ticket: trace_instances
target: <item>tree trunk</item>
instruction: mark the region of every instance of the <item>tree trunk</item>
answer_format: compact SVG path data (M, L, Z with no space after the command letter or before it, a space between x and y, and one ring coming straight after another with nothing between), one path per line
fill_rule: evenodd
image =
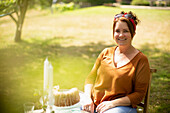
M16 28L15 38L15 42L20 42L21 40L21 36L22 28L22 24L17 23Z
M20 42L21 40L22 29L25 17L26 12L27 10L28 4L28 0L22 0L22 1L19 5L19 9L17 13L19 14L17 14L18 20L16 24L16 29L15 38L15 42Z

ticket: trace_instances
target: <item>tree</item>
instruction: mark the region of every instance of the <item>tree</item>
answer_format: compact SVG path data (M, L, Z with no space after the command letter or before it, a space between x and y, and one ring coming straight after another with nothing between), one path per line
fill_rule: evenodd
M17 6L15 9L16 9L15 12L17 16L17 18L14 18L14 17L11 13L10 16L14 21L16 23L16 27L15 40L17 42L21 41L21 37L22 29L25 17L26 12L27 10L28 4L28 0L17 0L16 4L17 3L16 7Z
M0 2L0 7L1 5L0 9L1 17L4 16L5 16L9 15L15 23L16 25L15 40L15 42L17 42L21 41L21 37L22 29L25 17L26 12L28 7L28 2L31 0L4 0ZM15 14L16 16L13 15Z

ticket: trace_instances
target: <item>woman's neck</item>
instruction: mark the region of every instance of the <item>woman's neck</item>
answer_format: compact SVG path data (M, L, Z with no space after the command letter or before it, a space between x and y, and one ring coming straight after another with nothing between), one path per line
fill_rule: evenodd
M135 50L135 48L131 45L129 46L118 46L117 51L118 52L121 54L128 54Z

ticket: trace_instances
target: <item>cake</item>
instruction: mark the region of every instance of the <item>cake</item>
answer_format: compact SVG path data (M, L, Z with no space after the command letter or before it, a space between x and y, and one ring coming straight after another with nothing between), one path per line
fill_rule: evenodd
M69 106L73 105L79 102L80 101L79 90L77 88L73 88L68 90L63 90L55 89L54 92L54 96L55 100L54 105L58 107L62 107Z

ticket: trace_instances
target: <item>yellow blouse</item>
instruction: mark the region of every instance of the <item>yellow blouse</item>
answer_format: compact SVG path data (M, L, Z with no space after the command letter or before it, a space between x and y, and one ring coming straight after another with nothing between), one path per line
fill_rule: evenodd
M95 104L96 105L97 105L104 101L112 100L126 96L128 96L131 102L132 107L136 107L136 105L140 103L144 97L145 96L149 81L150 77L150 69L148 60L146 56L141 52L138 53L130 62L125 65L118 68L114 65L113 58L114 60L114 54L116 47L111 47L103 50L98 57L90 73L87 77L85 83L86 84L94 84L94 86L92 90L92 98Z

